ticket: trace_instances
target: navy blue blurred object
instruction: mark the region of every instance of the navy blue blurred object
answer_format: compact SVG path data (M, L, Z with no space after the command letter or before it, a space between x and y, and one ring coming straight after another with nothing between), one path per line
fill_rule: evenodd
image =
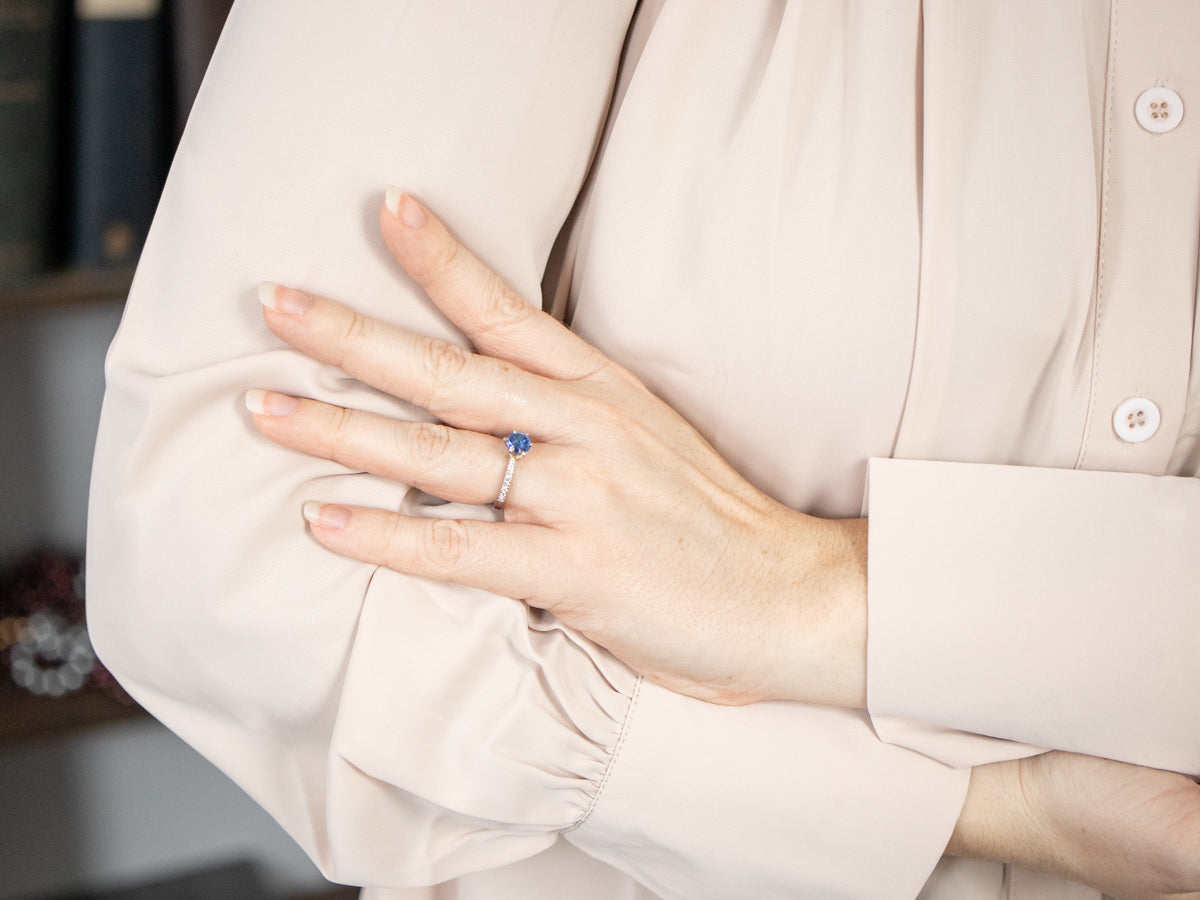
M61 34L64 8L60 0L0 0L0 281L15 281L43 271L53 263L58 174L57 167L60 115Z
M149 228L166 175L173 141L166 18L160 0L77 0L73 41L73 221L70 261L76 267L127 267L136 262Z

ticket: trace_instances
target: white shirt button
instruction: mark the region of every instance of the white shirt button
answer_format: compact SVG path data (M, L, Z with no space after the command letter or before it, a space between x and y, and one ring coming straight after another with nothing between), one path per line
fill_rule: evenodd
M1138 122L1144 129L1153 133L1164 133L1175 129L1182 120L1184 112L1183 101L1179 94L1165 87L1153 87L1141 93L1135 103L1135 115Z
M1134 397L1125 400L1117 407L1113 415L1113 428L1119 438L1128 443L1140 443L1153 437L1161 423L1161 413L1157 405L1146 398Z

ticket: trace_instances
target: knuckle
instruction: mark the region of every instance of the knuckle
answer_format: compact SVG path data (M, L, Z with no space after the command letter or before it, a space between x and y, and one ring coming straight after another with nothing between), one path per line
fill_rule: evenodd
M524 322L533 311L532 307L516 294L494 273L489 273L483 292L483 297L480 308L480 315L485 325L500 326Z
M428 532L428 554L434 565L443 570L457 569L465 561L469 548L469 533L463 522L445 519L433 521Z
M363 343L369 339L373 324L370 318L355 310L347 310L347 316L340 326L340 331L336 332L336 341L333 345L331 362L346 371L354 370L357 359L361 356Z
M508 287L498 275L488 272L481 289L476 291L476 299L470 313L471 321L467 326L468 332L485 347L508 346L511 341L520 341L529 331L534 317L544 315L540 310L536 309Z
M411 537L403 526L403 520L398 516L389 518L388 526L382 540L384 564L389 568L400 572L410 571L412 562Z
M578 408L573 411L575 420L588 423L591 428L606 432L628 433L640 424L630 415L626 406L607 397L593 394L584 394L576 399Z
M453 344L434 339L427 339L422 347L421 358L422 365L427 375L438 382L451 381L461 374L467 365L468 355L463 349Z
M415 425L410 440L410 451L413 459L428 469L442 460L449 449L450 441L450 435L447 429L431 422L420 422Z
M454 277L463 262L464 247L455 240L447 240L432 254L427 271L432 278L441 279Z
M328 448L328 455L333 461L343 465L348 465L353 454L354 434L354 411L340 407L334 407L331 412L331 418L327 432Z
M348 310L349 315L343 327L341 336L342 360L370 333L371 320L360 312L353 310Z
M621 391L641 395L650 393L644 383L632 372L600 354L593 376L614 386Z

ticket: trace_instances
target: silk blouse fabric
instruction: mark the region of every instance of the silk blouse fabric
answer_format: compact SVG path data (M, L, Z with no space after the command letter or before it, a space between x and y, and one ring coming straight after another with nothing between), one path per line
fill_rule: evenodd
M1200 368L1192 373L1200 192L1200 10L1191 0L764 2L553 2L253 0L236 5L181 144L111 353L93 485L89 545L89 617L96 648L136 698L264 804L330 877L397 898L1085 898L1096 892L1001 865L939 859L960 810L970 766L1056 747L1200 774L1200 654L1195 653L1200 520ZM753 483L790 506L823 516L869 515L868 711L773 702L728 709L680 697L643 681L600 648L515 600L373 568L326 552L306 532L299 508L308 499L380 506L419 516L494 516L274 446L253 431L241 394L259 386L406 418L425 415L286 348L261 324L255 285L269 279L324 294L420 332L462 342L388 256L374 222L386 184L413 191L524 296L551 308L677 408Z

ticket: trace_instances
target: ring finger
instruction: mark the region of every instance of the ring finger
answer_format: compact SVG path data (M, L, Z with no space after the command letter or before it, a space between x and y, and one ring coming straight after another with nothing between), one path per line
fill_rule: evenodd
M313 456L329 459L351 468L411 485L444 500L475 505L496 501L510 456L501 438L427 422L412 422L256 389L246 392L245 401L259 431L277 443ZM538 508L539 481L537 468L521 463L505 507Z

